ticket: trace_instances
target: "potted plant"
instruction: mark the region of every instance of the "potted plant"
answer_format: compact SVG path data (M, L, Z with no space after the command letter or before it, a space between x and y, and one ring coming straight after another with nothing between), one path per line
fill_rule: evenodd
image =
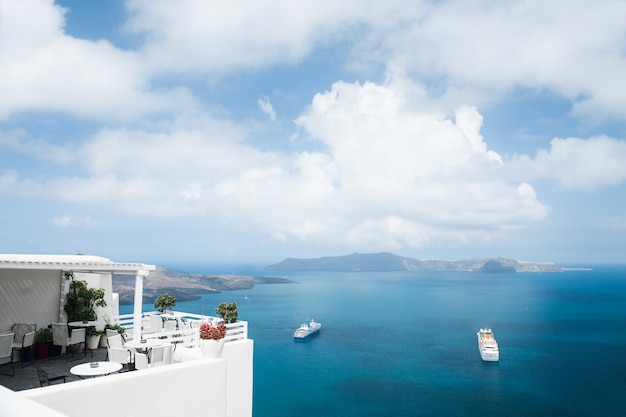
M171 309L172 307L176 306L176 297L167 293L157 296L154 302L154 308L158 310L162 314L167 312L167 309Z
M96 328L92 326L87 329L86 343L88 349L93 350L97 349L100 341L101 336L104 332L96 329Z
M35 359L42 359L48 357L51 343L53 339L51 330L48 328L41 328L36 332L34 349L35 351Z
M100 347L107 347L107 334L106 330L109 329L114 330L121 334L125 333L125 328L118 324L111 324L107 322L102 333L102 335L100 339Z
M222 317L225 323L235 323L238 318L238 309L236 301L231 303L221 302L216 309L216 313Z
M224 344L224 340L227 330L226 326L222 323L215 325L208 323L202 323L199 329L200 345L204 357L220 357Z
M105 291L103 288L89 288L86 281L76 281L72 272L65 272L65 279L71 279L70 288L66 298L64 309L68 316L68 322L77 321L93 321L97 320L97 315L95 311L95 307L104 307L108 304L104 301Z

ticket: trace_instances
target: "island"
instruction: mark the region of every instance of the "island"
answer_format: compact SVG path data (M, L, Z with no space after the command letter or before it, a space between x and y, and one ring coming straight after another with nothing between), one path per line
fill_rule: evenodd
M496 273L527 272L561 272L566 270L552 262L532 262L515 260L503 257L468 260L420 260L384 252L383 253L365 254L357 253L341 256L304 259L294 258L287 258L278 263L265 267L265 271L384 271L423 270L447 270Z
M251 289L258 284L270 284L293 283L294 281L284 278L263 277L231 274L194 274L157 267L155 271L151 272L144 280L143 295L143 303L153 303L157 296L166 293L176 296L177 301L195 300L201 298L201 294L212 293L218 293L224 291ZM119 294L120 305L134 304L135 277L131 275L113 274L112 279L112 288L114 292Z

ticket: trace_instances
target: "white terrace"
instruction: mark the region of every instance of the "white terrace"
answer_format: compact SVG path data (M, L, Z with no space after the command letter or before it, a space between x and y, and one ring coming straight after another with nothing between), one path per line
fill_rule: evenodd
M247 322L240 321L229 326L222 356L216 359L178 356L179 361L170 365L16 392L0 386L0 416L38 415L46 417L59 416L89 416L93 417L128 416L175 416L198 415L225 417L250 417L252 413L252 389L253 341L247 338ZM105 288L107 307L98 311L100 329L104 324L104 320L117 321L133 332L135 338L167 337L179 343L179 351L196 344L198 339L197 328L146 334L141 334L143 280L156 266L137 263L115 263L105 258L79 255L62 256L50 255L0 255L0 332L10 329L13 323L35 323L39 329L53 323L67 321L63 306L68 287L64 272L73 272L77 280L86 280L91 287ZM119 317L117 294L112 293L111 273L135 275L135 302L133 315ZM187 312L176 312L180 316L184 316L193 321L203 319L199 315Z

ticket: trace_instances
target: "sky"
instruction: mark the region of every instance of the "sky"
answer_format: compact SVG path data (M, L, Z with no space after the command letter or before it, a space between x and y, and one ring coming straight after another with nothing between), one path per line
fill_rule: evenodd
M386 251L419 259L470 259L500 256L529 261L552 261L566 265L624 262L626 243L626 2L619 0L385 0L301 1L117 0L0 0L0 253L90 254L120 262L173 263L275 263L287 257L306 258Z

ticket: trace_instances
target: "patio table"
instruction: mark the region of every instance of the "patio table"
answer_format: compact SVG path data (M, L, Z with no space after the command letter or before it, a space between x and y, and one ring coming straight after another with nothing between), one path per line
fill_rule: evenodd
M149 339L144 339L144 343L140 340L131 340L125 343L125 347L137 350L137 352L144 353L150 348L162 345L166 341L162 339L157 339L151 338Z
M87 377L93 377L111 374L112 373L117 372L122 369L122 364L116 362L102 361L97 362L93 362L76 365L70 369L70 373L78 376L82 378Z

